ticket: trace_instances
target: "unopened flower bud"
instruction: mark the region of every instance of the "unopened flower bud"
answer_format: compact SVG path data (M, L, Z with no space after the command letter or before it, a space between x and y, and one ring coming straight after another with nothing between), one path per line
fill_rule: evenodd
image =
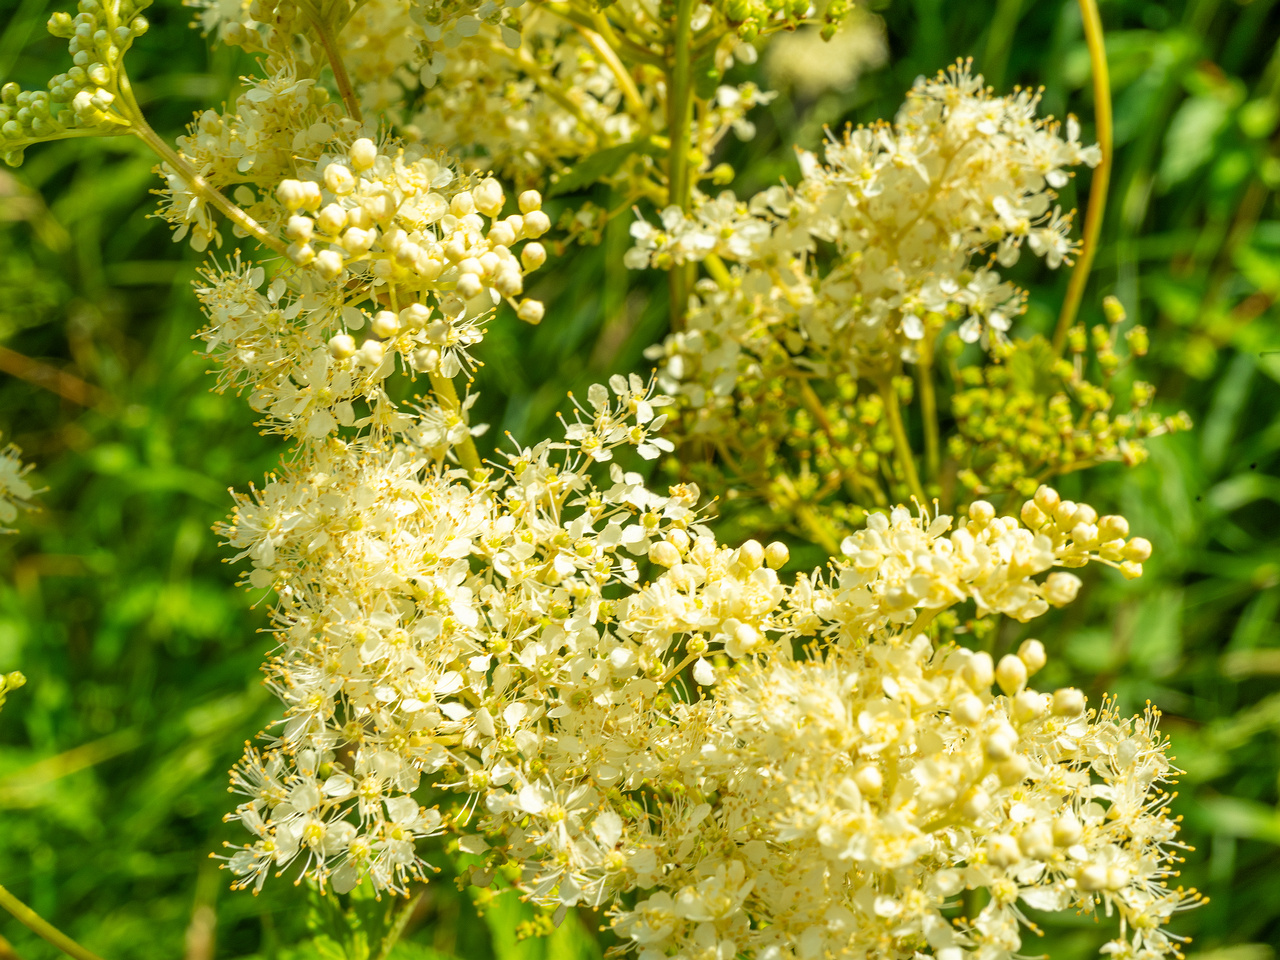
M1125 579L1132 580L1141 577L1143 573L1143 564L1130 560L1121 561L1119 568L1122 575Z
M357 348L353 337L348 334L344 333L333 336L328 343L328 351L331 357L337 360L343 360L349 358L355 354Z
M1095 892L1103 890L1107 884L1107 869L1099 864L1083 864L1077 871L1075 877L1078 889L1087 892Z
M1026 667L1028 675L1034 674L1044 667L1047 661L1047 655L1043 644L1037 639L1027 639L1019 646L1017 655Z
M1045 695L1032 690L1023 690L1014 698L1013 707L1014 718L1020 723L1028 723L1043 716L1047 708Z
M1081 580L1073 574L1056 571L1048 575L1043 585L1043 596L1046 601L1056 606L1064 605L1071 602L1075 599L1082 584Z
M290 210L296 210L301 208L304 202L306 194L300 181L292 179L286 179L279 184L276 191L277 200Z
M487 216L494 217L500 212L505 199L503 190L499 182L492 178L485 178L472 192L476 209Z
M360 361L367 366L375 367L382 363L385 355L385 348L379 340L365 340L357 352Z
M338 163L331 163L324 169L324 178L326 187L335 195L342 196L350 194L355 189L355 179L352 173L345 165Z
M764 561L764 551L762 545L757 541L753 539L744 542L738 551L738 561L746 570L751 571L758 569Z
M1126 545L1122 552L1125 559L1141 563L1149 559L1152 553L1152 544L1144 538L1134 536Z
M1007 695L1012 695L1018 692L1025 686L1027 679L1027 669L1021 659L1011 654L1003 656L996 667L995 678L1001 689Z
M1046 485L1041 485L1037 490L1034 496L1034 503L1047 515L1052 516L1060 502L1060 497L1056 490Z
M544 264L547 258L546 248L540 243L530 242L524 246L520 254L521 262L526 270L536 270Z
M506 221L500 221L492 226L487 236L488 240L493 244L500 246L509 247L516 242L516 237L514 232Z
M1070 812L1055 819L1052 826L1052 837L1055 844L1060 847L1069 847L1079 842L1083 836L1083 829L1078 819Z
M1056 716L1069 717L1079 716L1084 712L1086 704L1086 698L1083 692L1075 688L1059 688L1053 695L1052 713Z
M342 230L346 223L347 217L345 210L335 203L330 203L321 209L316 219L316 225L325 235L335 236Z
M360 138L353 142L349 150L349 155L353 167L357 170L363 171L372 168L376 161L378 153L376 145L368 138Z
M542 321L544 314L544 308L541 302L527 299L521 302L517 310L517 317L522 321L534 325L538 324Z
M971 820L976 820L986 812L991 804L991 799L987 792L979 787L974 787L967 792L962 801L961 810L965 817Z
M551 224L549 217L539 209L525 214L524 219L524 235L532 239L536 239L550 230Z
M371 325L371 330L374 335L381 338L391 338L400 332L401 326L399 316L395 313L383 310L374 315Z
M300 215L294 215L289 218L286 224L285 234L289 239L304 243L310 240L313 234L314 221L308 217Z
M1030 775L1030 762L1025 756L1016 754L1005 761L999 763L996 769L997 775L1001 783L1006 786L1012 786L1025 780Z
M315 251L308 243L293 243L287 248L286 252L290 259L296 264L302 266L311 263L315 258Z
M456 217L462 217L472 213L476 210L476 204L470 191L462 191L454 196L450 202L450 212Z
M358 256L368 251L376 241L377 235L373 229L362 229L352 226L343 233L340 243L344 250L351 256Z
M647 553L650 561L660 566L669 568L681 563L680 553L675 546L662 540L652 545Z
M523 290L523 278L518 269L513 267L499 271L494 278L493 286L502 297L512 298L520 294Z
M985 714L985 709L981 700L973 694L963 694L952 703L950 711L952 718L957 722L965 726L975 726L982 720Z
M1047 518L1044 512L1038 507L1034 501L1026 501L1021 508L1021 518L1024 524L1030 529L1037 530L1047 522Z
M540 208L542 201L540 193L535 190L528 190L521 193L518 198L518 204L521 214L527 214Z
M988 524L995 516L995 508L988 502L983 500L974 501L969 507L968 512L970 519L980 524Z
M853 779L860 792L867 796L877 796L883 788L883 778L878 768L873 764L867 763L858 767L854 774Z
M998 867L1006 867L1016 864L1023 858L1017 842L1010 836L1006 834L998 834L988 839L986 847L987 858L989 862Z
M1081 524L1090 525L1095 525L1099 517L1093 507L1086 503L1081 503L1076 505L1071 521L1073 526Z
M990 654L983 652L972 653L961 672L964 680L974 691L984 691L989 689L994 680L994 666Z
M779 541L773 541L765 549L765 560L770 569L777 570L784 566L789 561L789 550L786 544Z
M1100 518L1098 525L1099 539L1105 541L1128 538L1129 533L1129 523L1123 516L1113 515L1108 515Z
M1034 859L1045 859L1051 857L1054 853L1054 843L1051 829L1049 825L1039 822L1034 822L1025 827L1018 838L1018 844L1024 855Z
M483 289L483 282L477 274L473 273L463 273L458 277L456 289L459 295L465 299L469 300L479 295Z
M314 263L317 270L325 280L334 280L344 271L344 260L340 252L329 248L317 254Z
M1002 724L990 733L985 740L984 749L986 756L991 760L997 762L1005 761L1015 755L1018 743L1018 734L1008 724Z

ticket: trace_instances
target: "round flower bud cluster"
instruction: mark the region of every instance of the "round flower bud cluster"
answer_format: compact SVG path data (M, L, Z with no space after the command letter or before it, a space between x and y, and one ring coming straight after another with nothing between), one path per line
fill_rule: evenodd
M822 23L821 33L824 40L830 40L855 5L844 0L831 0L821 7L822 13L820 17L815 16L815 5L797 0L716 0L711 6L715 16L722 18L726 26L743 42L750 43L760 37L783 31L792 32L803 23Z
M470 315L506 299L524 320L537 323L542 315L540 303L516 300L523 291L524 275L546 261L543 245L530 242L517 254L511 249L516 243L539 238L551 228L537 191L523 191L518 198L518 213L500 218L507 196L493 177L471 184L456 179L451 165L422 155L417 148L380 150L370 139L360 138L351 143L344 156L326 155L316 164L314 180L281 180L275 195L287 214L283 233L292 242L287 254L322 284L350 284L363 296L385 297L390 307L434 297L453 300L454 309L443 306L453 316L465 307Z
M802 179L796 188L772 187L744 204L727 194L705 202L689 216L674 208L663 211L661 229L642 220L632 226L636 244L627 257L630 266L679 264L714 255L737 262L726 303L696 316L700 326L759 354L758 338L801 344L796 368L879 377L900 361L913 362L953 315L965 342L1001 343L1014 316L1023 311L1022 295L990 265L1013 266L1025 245L1055 268L1071 255L1070 218L1053 206L1054 190L1067 182L1071 165L1098 163L1098 148L1080 146L1076 121L1060 126L1035 117L1038 97L1027 91L996 99L963 62L933 79L918 82L894 122L853 129L826 145L824 166L811 154L801 153ZM736 370L690 357L683 366L705 385ZM817 255L817 240L834 246L834 259L828 266Z
M7 525L15 521L20 511L34 510L33 498L36 492L26 478L32 467L21 460L21 450L12 443L0 449L0 534L16 532Z
M1016 342L994 356L991 365L964 368L959 371L959 385L950 402L958 430L948 441L949 452L961 466L957 477L972 496L1007 491L1029 496L1041 479L1108 461L1135 465L1146 460L1145 439L1189 428L1187 414L1163 417L1150 409L1156 391L1150 384L1135 380L1128 388L1128 409L1118 413L1111 378L1119 363L1114 344L1116 322L1094 327L1095 355L1102 373L1102 386L1089 380L1083 328L1073 331L1068 344L1074 355L1071 359L1057 359L1048 343L1038 337ZM1145 336L1145 330L1135 326L1131 344Z
M295 268L290 277L280 276L263 293L264 269L237 260L206 270L199 295L210 323L199 334L221 365L219 388L249 389L253 408L266 413L270 429L316 439L345 426L363 426L375 420L397 431L408 425L387 399L382 385L399 355L403 369L449 378L474 364L467 350L481 339L481 322L504 297L527 323L542 320L542 303L521 297L525 275L545 263L546 249L532 240L550 228L536 191L524 191L517 200L518 214L500 217L507 196L495 179L487 178L468 186L441 160L424 157L415 149L381 152L370 139L358 138L340 154L325 154L316 164L313 180L281 180L273 198ZM374 420L358 419L353 401L363 401Z
M49 79L46 91L26 91L13 81L0 86L0 154L10 166L21 164L25 147L35 143L91 133L118 133L134 119L120 110L122 58L135 39L148 31L148 20L139 14L149 5L149 0L79 0L76 16L56 11L47 22L51 35L67 40L73 63L70 69Z

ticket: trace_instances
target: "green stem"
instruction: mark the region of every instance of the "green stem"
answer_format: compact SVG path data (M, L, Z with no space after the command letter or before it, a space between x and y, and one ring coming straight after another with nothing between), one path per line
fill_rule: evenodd
M0 885L0 905L31 931L76 960L102 960L98 956L82 946L42 918L36 912L16 898L4 887Z
M922 506L927 502L920 481L914 459L914 455L907 437L898 398L890 378L886 378L878 381L879 392L884 402L886 417L894 444L896 458L901 468L910 493Z
M677 14L671 49L674 62L667 76L667 100L669 149L668 160L668 204L677 206L686 213L691 209L692 189L689 159L692 116L692 92L691 23L695 0L677 0ZM683 327L695 269L691 263L673 266L669 272L670 315L672 330Z
M1113 156L1113 137L1111 95L1103 29L1096 0L1079 0L1086 41L1089 49L1094 91L1096 132L1102 158L1094 170L1083 231L1082 246L1071 276L1054 335L1053 344L1056 353L1061 354L1070 328L1074 324L1097 250L1106 203Z
M399 912L382 941L375 960L386 960L392 949L401 937L410 919L425 895L425 890L410 899Z
M836 461L846 482L846 491L852 496L857 497L857 490L852 488L860 488L869 494L877 505L887 505L887 499L873 478L865 477L851 467L847 468L840 464L839 450L845 450L852 460L852 454L845 445L837 441L833 427L819 398L808 381L801 379L799 388L801 399L822 430L831 448L833 457Z
M237 226L264 246L283 256L287 255L286 245L211 185L179 154L170 147L146 122L138 112L132 118L131 132L154 152L181 177L192 191L218 210Z
M937 481L940 471L940 442L936 392L930 353L923 354L917 368L917 379L920 393L922 418L924 427L926 471L928 478L932 481Z
M663 68L667 66L661 57L625 36L618 36L610 26L609 31L615 35L609 38L612 45L624 56L633 61ZM592 29L598 29L601 25L591 18L575 10L567 4L543 0L539 3L540 7L572 23Z
M650 124L643 119L647 116L648 111L633 77L621 60L617 52L609 43L603 34L575 23L577 30L587 42L600 56L612 73L631 109L633 117L643 123L643 129L647 131Z
M731 289L733 285L732 276L721 258L715 254L710 254L703 260L708 272L720 288L726 290Z
M433 371L429 377L434 392L442 407L465 421L459 398L452 379ZM460 463L473 477L478 478L484 471L473 439L468 431L464 441L456 447Z
M314 14L309 18L328 60L334 76L336 86L349 116L358 122L363 122L362 112L343 60L336 46L328 24L318 11L308 10Z

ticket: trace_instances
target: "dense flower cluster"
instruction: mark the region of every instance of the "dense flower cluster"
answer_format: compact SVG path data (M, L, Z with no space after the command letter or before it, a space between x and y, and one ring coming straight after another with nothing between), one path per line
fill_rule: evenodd
M14 443L0 448L0 534L15 532L7 525L14 522L20 511L33 509L32 499L35 492L26 477L32 467L21 460L21 451Z
M690 216L675 208L663 211L661 229L641 219L631 228L637 243L627 257L630 267L676 264L715 255L740 264L727 288L708 293L690 313L688 331L714 335L715 348L696 352L686 340L670 339L657 357L667 359L668 376L696 391L720 392L738 376L741 364L763 361L771 351L786 348L796 369L826 377L848 371L875 378L899 360L913 362L946 321L958 320L962 339L1001 342L1014 317L1023 310L1022 295L993 268L1015 264L1025 245L1055 268L1071 256L1070 218L1053 205L1054 189L1066 184L1070 166L1098 162L1097 147L1082 147L1074 119L1065 130L1036 118L1037 97L1028 91L997 99L961 64L933 79L918 81L894 122L851 130L825 147L826 167L811 154L801 153L802 179L794 188L772 187L743 204L728 192L704 201ZM834 247L834 261L820 271L819 242Z

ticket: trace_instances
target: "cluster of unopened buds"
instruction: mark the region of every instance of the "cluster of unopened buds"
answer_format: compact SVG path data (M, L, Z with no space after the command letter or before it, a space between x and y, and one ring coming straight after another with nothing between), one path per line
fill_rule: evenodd
M88 130L118 128L130 121L113 109L117 102L122 56L135 39L146 33L150 24L140 13L150 2L135 3L130 0L79 0L77 16L58 11L49 19L48 28L52 35L68 40L73 66L48 80L47 91L25 91L12 81L0 88L0 153L11 166L19 164L27 145Z
M541 266L547 255L541 244L529 243L517 257L510 248L521 240L535 240L550 230L550 219L541 210L541 196L533 190L519 196L519 213L497 220L506 199L501 185L490 177L447 198L433 190L450 182L448 171L440 184L441 166L430 160L407 161L401 156L382 156L369 138L359 138L351 145L345 158L331 157L317 167L318 181L283 180L276 196L289 212L284 234L292 241L287 253L296 264L310 267L326 282L340 281L346 272L367 271L372 284L388 283L406 292L452 290L464 301L474 300L487 290L510 301L522 293L524 272ZM542 304L527 300L515 305L520 318L533 324L542 320ZM491 221L485 232L485 217Z

